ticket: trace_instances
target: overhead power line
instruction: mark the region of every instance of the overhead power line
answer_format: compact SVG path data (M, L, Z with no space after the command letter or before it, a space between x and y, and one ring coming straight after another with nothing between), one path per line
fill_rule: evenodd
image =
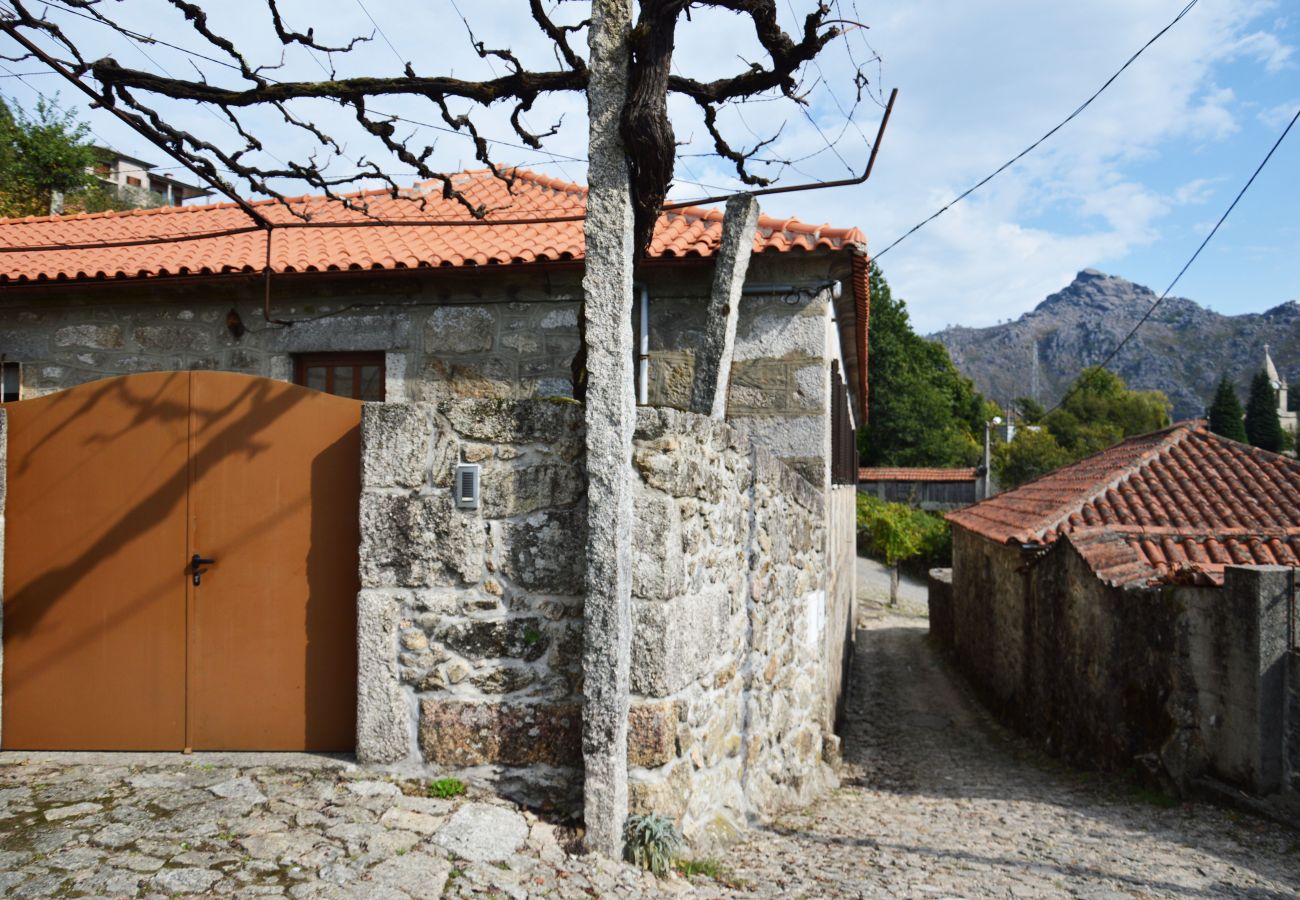
M877 260L899 244L1001 174L1038 147L1084 111L1104 92L1147 50L1184 18L1200 0L1190 0L1174 18L1143 45L1089 97L1064 119L1019 153L935 212L912 227L874 256Z
M1174 288L1216 234L1270 160L1279 147L1300 118L1300 107L1236 196L1174 278L1141 318L1099 365L1088 368L1106 368L1149 319ZM1072 394L1075 389L1073 385L1048 412L1053 411L1061 407Z

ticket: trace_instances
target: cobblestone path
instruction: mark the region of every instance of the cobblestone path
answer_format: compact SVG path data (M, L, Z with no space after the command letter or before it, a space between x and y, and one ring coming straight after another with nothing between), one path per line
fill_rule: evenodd
M1300 889L1300 832L1208 804L1166 805L1114 778L1081 774L1040 756L993 724L930 650L926 620L885 615L870 612L859 637L842 787L833 796L752 835L722 858L739 889L704 892L790 897L1235 897L1295 897Z
M1083 776L1036 754L992 724L934 657L926 640L926 621L877 612L860 630L843 787L817 804L763 828L710 861L714 875L659 880L621 863L572 854L574 834L491 797L430 798L423 783L381 780L346 763L277 758L265 766L218 756L189 759L0 753L0 895L22 897L290 896L299 898L550 897L770 896L791 897L1295 897L1300 883L1300 833L1206 804L1163 806L1114 779Z

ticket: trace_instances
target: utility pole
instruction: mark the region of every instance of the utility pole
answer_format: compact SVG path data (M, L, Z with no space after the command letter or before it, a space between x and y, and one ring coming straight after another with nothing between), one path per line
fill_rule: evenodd
M631 643L631 543L633 503L632 438L636 420L631 319L633 296L634 235L629 163L620 135L620 117L627 98L632 0L593 0L589 33L589 188L585 235L584 303L587 381L585 403L588 480L583 715L584 807L587 849L616 859L621 857L628 802L627 737Z

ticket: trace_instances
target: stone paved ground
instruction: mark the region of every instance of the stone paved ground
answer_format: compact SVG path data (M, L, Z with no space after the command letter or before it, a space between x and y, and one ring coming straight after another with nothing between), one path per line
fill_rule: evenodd
M0 754L0 894L7 896L261 896L389 898L428 897L649 897L688 893L703 896L859 897L866 896L1294 897L1300 884L1300 834L1252 817L1200 803L1166 806L1117 779L1081 775L1038 755L991 723L929 650L924 619L888 614L870 603L859 636L844 786L830 797L751 835L716 858L724 879L656 880L625 865L569 854L574 834L492 798L429 799L420 783L383 781L344 764L280 756L273 765L227 757Z
M1300 832L1201 802L1169 805L1158 795L1142 792L1122 779L1078 773L1040 755L993 724L930 650L926 620L889 614L867 604L859 639L846 748L848 769L836 794L751 836L720 859L744 890L706 890L708 895L737 893L787 897L1248 897L1300 897Z

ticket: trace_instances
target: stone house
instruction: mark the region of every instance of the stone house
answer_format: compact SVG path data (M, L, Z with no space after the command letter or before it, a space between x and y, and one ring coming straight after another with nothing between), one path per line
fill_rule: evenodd
M974 467L950 468L904 467L861 467L858 471L858 491L891 502L907 503L924 510L949 510L968 505L980 500L979 491L982 484L978 470Z
M1058 755L1087 766L1149 771L1179 790L1206 776L1261 793L1300 786L1300 659L1295 651L1295 567L1300 564L1300 462L1223 438L1195 420L1133 439L948 516L953 528L953 567L931 573L931 629L994 711Z
M40 446L20 440L21 409L75 395L85 416L116 403L146 404L116 376L151 378L148 390L185 392L167 373L184 373L193 399L226 372L358 400L359 427L331 447L351 447L359 500L355 628L355 745L360 760L399 771L455 772L525 798L572 806L581 784L583 534L586 526L583 416L573 397L572 361L580 344L584 189L520 170L510 185L484 172L464 172L454 184L471 202L499 212L471 221L460 204L419 186L395 199L380 191L356 196L353 210L314 196L258 206L279 227L267 234L232 203L0 222L0 357L9 412L9 498L37 496L21 482ZM861 232L760 216L740 307L725 422L686 413L722 223L721 212L688 207L663 215L636 285L637 396L641 409L633 454L637 476L630 779L633 809L668 811L699 841L806 798L827 782L853 619L854 468L840 460L865 403L867 296L865 241ZM8 510L6 618L31 608L38 578L14 569L21 503ZM218 591L225 560L203 569L205 548L187 547L195 586ZM281 387L258 395L301 408L306 391ZM473 506L460 504L461 471L474 471ZM14 731L6 703L2 747ZM7 667L19 664L6 632Z

